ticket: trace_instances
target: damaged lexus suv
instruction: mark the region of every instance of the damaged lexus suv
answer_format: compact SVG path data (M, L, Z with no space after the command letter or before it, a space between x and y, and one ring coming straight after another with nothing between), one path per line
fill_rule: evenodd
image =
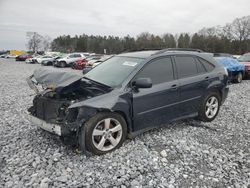
M227 72L222 65L217 64L213 58L207 54L200 51L190 50L171 49L157 50L125 53L112 57L96 67L83 76L78 75L71 73L40 69L35 71L33 75L28 78L27 81L31 88L35 90L38 94L34 97L33 104L28 110L28 117L31 122L45 130L60 136L74 135L78 142L81 150L90 152L99 155L109 152L121 146L126 138L130 138L145 131L173 121L195 117L202 121L209 122L215 119L221 106L226 98L228 93L228 89L227 85L228 77Z

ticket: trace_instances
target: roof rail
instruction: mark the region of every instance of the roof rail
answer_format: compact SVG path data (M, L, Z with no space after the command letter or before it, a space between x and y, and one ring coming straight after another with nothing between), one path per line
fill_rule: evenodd
M144 51L159 50L162 50L164 48L140 48L138 49L126 50L122 53L126 52L125 53L129 52L133 52Z
M165 48L167 49L163 49L153 54L154 55L160 54L165 52L172 51L190 51L197 52L201 53L205 51L199 49L185 48Z

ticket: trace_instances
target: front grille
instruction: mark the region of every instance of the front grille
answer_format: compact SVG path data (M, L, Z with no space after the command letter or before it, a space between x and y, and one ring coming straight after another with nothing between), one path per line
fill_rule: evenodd
M65 102L66 101L61 101L53 99L49 99L44 97L38 97L34 102L34 106L36 110L36 116L39 118L44 120L48 122L56 121L56 120L58 117L59 113L59 109Z

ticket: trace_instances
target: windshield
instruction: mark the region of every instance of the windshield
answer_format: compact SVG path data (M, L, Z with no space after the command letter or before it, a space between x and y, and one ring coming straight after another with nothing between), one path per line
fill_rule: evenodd
M238 60L241 62L250 62L250 55L243 55L239 57Z
M122 57L116 56L107 60L101 64L97 66L84 76L100 83L102 83L111 87L115 87L120 86L125 79L129 76L144 59L140 58L126 57Z

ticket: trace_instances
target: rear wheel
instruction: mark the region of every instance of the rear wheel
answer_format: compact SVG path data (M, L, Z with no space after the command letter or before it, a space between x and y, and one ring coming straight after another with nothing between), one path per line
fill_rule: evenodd
M207 95L202 103L198 114L198 118L202 121L206 122L210 122L214 120L217 115L219 111L221 102L221 98L219 94L216 92L211 92L211 93Z
M99 113L93 117L82 127L82 131L79 134L84 134L83 128L84 129L85 127L85 140L86 149L91 152L98 155L104 154L108 152L112 151L120 147L126 138L127 132L127 127L126 122L122 116L116 113L106 112L102 112L104 113ZM83 143L82 136L80 135L79 139L80 147Z
M240 72L236 75L235 82L237 83L241 83L243 78L243 76L241 72Z

